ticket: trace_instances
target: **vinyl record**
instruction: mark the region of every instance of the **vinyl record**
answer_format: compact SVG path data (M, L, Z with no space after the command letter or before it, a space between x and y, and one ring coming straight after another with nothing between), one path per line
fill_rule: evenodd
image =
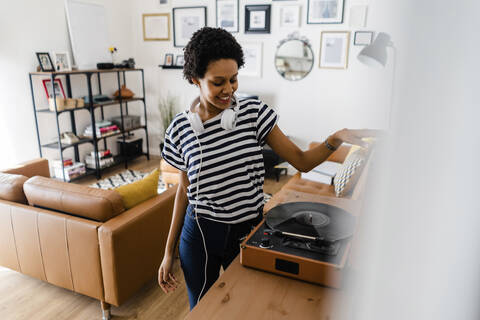
M279 205L267 212L266 217L266 223L272 230L285 233L289 233L311 237L326 241L335 241L347 238L353 235L356 218L344 210L337 207L321 203L307 202L293 202Z

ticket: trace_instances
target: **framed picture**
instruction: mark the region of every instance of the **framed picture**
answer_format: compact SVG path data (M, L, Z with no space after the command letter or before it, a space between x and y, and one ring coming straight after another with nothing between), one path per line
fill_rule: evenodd
M178 66L183 66L184 64L184 55L177 55L176 58L175 65Z
M173 61L174 57L173 54L168 53L168 54L165 55L164 64L164 66L171 66L173 65Z
M260 77L262 76L262 43L243 43L241 44L243 51L244 55L245 63L244 67L239 70L239 74L243 76Z
M68 71L72 70L71 65L70 58L67 52L55 52L53 53L54 59L54 63L56 71Z
M245 5L245 33L270 33L270 25L271 9L271 5Z
M166 41L170 40L170 13L160 13L156 14L142 14L143 24L143 37L144 41Z
M340 24L343 22L344 0L308 0L307 19L307 24L327 24L336 23Z
M54 79L54 83L55 97L60 97L65 99L66 97L61 80L59 79ZM51 83L51 79L46 79L42 80L45 91L47 98L53 98L53 92Z
M300 6L298 5L286 5L281 7L280 8L280 27L289 27L293 28L301 26L300 25Z
M369 45L372 43L374 32L370 31L356 31L354 35L354 45L363 46Z
M350 27L357 28L362 28L366 27L367 14L368 6L366 5L355 5L350 7L349 22Z
M50 72L55 71L55 69L49 54L48 52L36 52L36 55L40 65L41 70L44 72Z
M167 0L159 0L159 4L162 5L167 5L169 1Z
M350 31L322 31L321 36L320 59L319 68L346 69L348 64L348 55L350 36Z
M191 37L194 32L203 27L207 26L207 7L203 6L197 7L183 7L173 8L173 15L174 37L174 47L183 47L187 44Z
M235 33L239 31L239 0L216 0L216 11L217 27L220 27L232 33Z

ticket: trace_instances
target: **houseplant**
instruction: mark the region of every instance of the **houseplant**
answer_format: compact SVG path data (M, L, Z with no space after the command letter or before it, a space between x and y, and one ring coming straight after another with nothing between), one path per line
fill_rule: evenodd
M168 93L166 97L161 97L159 102L158 107L160 113L162 128L161 134L160 151L161 152L163 148L166 130L173 119L178 112L178 98L175 96Z

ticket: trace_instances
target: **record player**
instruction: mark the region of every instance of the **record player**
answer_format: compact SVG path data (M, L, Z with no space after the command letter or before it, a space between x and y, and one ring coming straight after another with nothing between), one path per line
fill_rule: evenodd
M267 212L265 218L247 237L241 245L240 260L242 265L335 288L340 288L342 284L342 274L350 249L350 241L354 231L356 220L354 216L342 209L331 205L312 202L293 202L279 205Z

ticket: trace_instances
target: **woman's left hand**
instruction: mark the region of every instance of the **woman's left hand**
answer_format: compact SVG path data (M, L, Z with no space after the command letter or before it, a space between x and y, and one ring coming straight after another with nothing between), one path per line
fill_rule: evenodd
M333 140L332 142L339 145L344 142L347 143L360 146L365 148L369 148L369 143L362 140L362 138L366 138L371 137L377 138L381 137L384 133L380 130L370 129L343 129L336 132L329 138Z

